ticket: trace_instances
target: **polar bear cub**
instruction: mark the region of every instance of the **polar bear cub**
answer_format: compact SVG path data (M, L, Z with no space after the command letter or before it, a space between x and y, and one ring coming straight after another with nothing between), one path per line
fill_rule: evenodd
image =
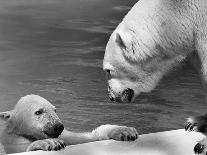
M97 128L91 132L87 133L76 133L68 131L65 129L63 124L59 118L56 112L56 108L50 102L43 98L37 95L27 95L22 97L15 106L13 110L0 113L0 118L6 122L5 127L1 135L1 143L4 147L6 153L14 153L28 151L42 150L46 151L55 150L59 150L63 148L67 145L84 143L94 141L112 139L116 140L129 141L133 141L138 138L138 134L135 128L123 126L113 125L102 125Z

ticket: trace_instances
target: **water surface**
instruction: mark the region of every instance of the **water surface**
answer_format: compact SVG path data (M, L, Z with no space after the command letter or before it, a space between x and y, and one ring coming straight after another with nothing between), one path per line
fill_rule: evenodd
M130 8L137 1L133 0L126 1L122 0L31 0L0 0L0 110L3 111L11 109L21 97L27 94L38 94L52 102L57 107L59 115L68 129L75 131L89 131L102 124L116 124L136 127L140 133L145 133L175 129L182 128L186 117L190 115L197 115L206 111L206 104L204 104L204 97L202 91L200 78L196 71L194 71L191 65L187 64L177 70L172 72L162 80L159 86L151 93L142 95L136 99L135 103L125 104L112 103L108 100L106 83L104 74L102 70L102 61L104 53L104 49L110 34L121 20Z

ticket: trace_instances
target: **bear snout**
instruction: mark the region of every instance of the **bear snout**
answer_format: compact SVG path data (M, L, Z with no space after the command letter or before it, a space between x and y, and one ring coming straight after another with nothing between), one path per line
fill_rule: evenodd
M57 134L57 137L61 134L64 129L64 128L63 124L58 124L54 126L54 132L56 136Z
M134 91L132 89L128 88L124 90L121 95L121 101L124 102L131 102L134 96Z
M115 95L110 89L109 94L109 98L111 101L120 102L131 102L133 100L134 94L134 90L133 90L129 88L125 89L122 91L122 93Z
M60 134L61 134L64 129L64 125L62 123L58 123L53 126L51 127L53 128L48 128L43 132L50 138L58 138Z

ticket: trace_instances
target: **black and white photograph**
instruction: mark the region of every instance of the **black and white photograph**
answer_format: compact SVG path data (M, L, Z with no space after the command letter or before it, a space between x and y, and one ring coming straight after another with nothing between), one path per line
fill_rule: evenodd
M207 0L0 0L0 155L8 154L27 155L197 155L207 155L207 149L207 4Z

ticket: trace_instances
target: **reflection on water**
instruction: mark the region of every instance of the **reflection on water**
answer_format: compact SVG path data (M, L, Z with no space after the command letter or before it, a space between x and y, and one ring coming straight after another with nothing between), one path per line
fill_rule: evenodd
M0 110L2 111L11 109L20 97L26 94L38 94L50 100L57 108L61 118L67 128L76 131L82 131L91 130L99 125L107 123L134 126L138 129L140 133L146 133L179 128L183 128L183 124L186 117L190 115L197 115L206 111L199 77L189 64L173 72L163 80L156 90L149 94L141 95L134 103L124 104L111 103L107 97L106 84L102 70L102 60L106 43L110 34L136 0L125 1L117 0L73 0L75 1L62 0L0 0L0 103Z

